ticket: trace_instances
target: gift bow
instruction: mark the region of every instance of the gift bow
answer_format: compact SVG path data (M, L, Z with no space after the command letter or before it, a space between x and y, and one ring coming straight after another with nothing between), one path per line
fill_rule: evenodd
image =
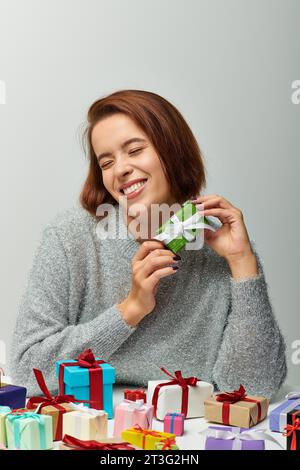
M241 432L241 428L234 428L234 430L220 430L208 428L198 434L203 434L207 437L211 437L215 439L228 440L233 440L234 442L231 450L242 450L242 441L259 440L267 440L275 443L283 448L279 442L270 435L266 434L266 429L258 429Z
M289 392L285 397L286 399L291 400L300 399L300 392Z
M168 438L163 441L161 441L162 446L161 450L171 450L171 446L174 445L176 445L176 442L174 438Z
M74 437L69 435L64 435L62 442L68 446L73 447L78 450L136 450L131 446L126 442L114 443L106 443L93 440L89 440L85 441Z
M157 385L154 391L152 399L152 403L154 407L154 416L156 416L157 407L159 392L160 388L165 386L172 385L178 385L182 387L182 394L181 413L187 416L188 404L188 386L196 386L198 381L201 379L194 377L183 378L181 371L175 371L175 376L171 375L165 368L160 368L163 372L173 379L173 380L166 383L162 383Z
M124 399L123 402L124 403L128 405L128 409L133 411L134 410L143 410L145 407L145 403L143 399L139 399L135 401L126 399Z
M129 429L139 433L142 434L142 446L143 450L145 448L145 444L146 436L152 436L160 438L162 441L163 436L164 435L160 432L152 430L148 430L141 427L141 426L137 424L133 427Z
M292 424L288 424L284 429L286 430L283 434L284 437L290 437L292 434L292 440L290 450L297 450L297 436L296 434L299 430L300 432L300 418L296 418L295 415L292 415Z
M89 368L98 368L99 366L98 362L97 362L93 353L91 349L87 349L80 353L77 359L78 364L80 367Z
M132 390L128 389L125 389L124 392L124 398L127 399L134 401L134 400L139 399L144 399L145 402L146 396L145 390L141 388L141 389Z
M103 410L99 410L87 407L82 403L77 404L73 403L70 403L70 408L74 411L82 412L85 413L89 414L93 416L103 416L108 414Z
M162 233L158 234L154 238L166 244L170 243L173 240L178 237L184 237L189 243L195 239L195 235L189 232L189 230L202 228L204 224L200 222L201 218L198 211L187 219L182 221L181 222L175 213L170 219L169 224L165 228Z
M256 403L258 408L258 415L257 422L261 421L261 404L258 400L252 399L247 397L245 389L242 384L241 384L239 389L232 392L219 393L215 396L217 401L223 402L222 413L222 420L223 424L229 425L230 404L234 404L240 401L244 401Z

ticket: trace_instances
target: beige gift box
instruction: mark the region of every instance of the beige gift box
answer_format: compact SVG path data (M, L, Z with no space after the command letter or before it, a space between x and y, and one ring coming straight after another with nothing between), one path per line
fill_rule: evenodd
M107 438L107 423L108 417L107 413L103 410L97 410L85 407L86 410L71 411L63 415L63 436L67 434L73 437L83 440L91 440L102 441L103 438Z
M228 425L246 428L250 428L258 423L258 404L256 403L242 400L229 405L229 421ZM228 423L223 423L222 414L223 406L224 402L220 401L217 401L216 397L213 397L204 401L205 416L204 416L206 420L217 423L226 424ZM261 408L261 415L260 422L267 416L269 400L264 397L258 396L247 396L247 398L259 401Z

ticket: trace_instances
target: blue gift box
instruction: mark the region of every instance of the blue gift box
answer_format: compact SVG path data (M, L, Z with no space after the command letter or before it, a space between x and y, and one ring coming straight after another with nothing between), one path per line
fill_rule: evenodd
M78 366L64 366L64 378L65 394L73 395L78 400L90 400L89 387L89 369ZM103 394L103 408L107 413L110 420L113 416L113 383L115 383L115 370L109 363L102 363L98 365L102 368ZM78 361L72 360L56 361L56 374L58 378L59 376L60 363L73 363ZM89 404L85 404L85 406L89 406Z
M269 427L271 431L280 432L284 432L284 428L287 424L287 413L293 410L300 410L300 391L298 397L296 394L283 402L279 406L272 410L269 416Z
M17 385L4 384L2 383L0 387L0 406L8 406L13 409L18 408L24 408L25 406L27 389L25 387L15 386Z

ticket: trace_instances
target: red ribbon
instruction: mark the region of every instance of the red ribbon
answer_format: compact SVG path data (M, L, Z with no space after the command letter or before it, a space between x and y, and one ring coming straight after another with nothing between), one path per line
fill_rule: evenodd
M89 392L90 394L89 399L87 402L94 406L93 408L101 410L104 408L103 403L103 378L102 369L99 364L103 364L106 362L102 360L96 360L93 353L91 349L87 349L80 354L76 360L78 362L68 362L60 364L59 373L59 390L60 394L64 394L64 379L63 381L65 367L76 366L89 369Z
M166 383L162 383L157 385L154 392L152 399L152 404L154 407L154 417L156 417L157 406L159 393L160 388L170 385L178 385L182 387L182 393L181 412L187 417L188 401L188 390L189 392L188 386L196 386L198 381L202 380L194 377L183 378L181 371L175 371L175 376L172 376L165 368L161 368L162 371L173 379L173 380Z
M228 392L222 393L216 395L216 400L222 402L223 402L222 411L222 421L224 425L229 425L230 405L236 403L240 401L252 402L257 404L258 412L257 424L261 419L261 404L258 400L252 399L247 397L245 389L241 384L239 389L232 392Z
M29 399L27 403L27 409L31 410L35 409L39 406L37 413L41 415L41 410L46 406L50 405L57 409L59 413L58 418L55 436L54 440L62 440L62 416L67 410L59 404L62 403L68 403L76 401L73 395L62 395L52 396L45 382L43 375L41 371L37 369L33 369L36 379L40 388L44 395L44 397L37 396Z
M152 430L148 430L141 427L141 426L137 424L132 428L130 428L130 429L142 434L142 448L145 449L145 443L147 434L148 435L160 438L161 440L163 437L163 436L161 432L154 431Z
M300 414L300 411L298 411L292 414L292 424L288 424L284 429L287 431L282 435L289 438L292 434L292 440L290 450L297 450L297 437L296 433L299 431L300 433L300 418L295 417Z
M176 442L174 438L167 438L164 442L163 440L163 445L161 450L171 450L171 446L176 444Z
M125 442L115 443L106 443L100 442L93 440L88 440L86 441L78 439L69 435L64 435L62 442L68 446L73 448L77 450L136 450L132 446Z
M128 400L135 401L141 399L145 400L144 401L145 404L146 402L146 394L144 389L139 389L133 390L125 389L124 392L124 398Z

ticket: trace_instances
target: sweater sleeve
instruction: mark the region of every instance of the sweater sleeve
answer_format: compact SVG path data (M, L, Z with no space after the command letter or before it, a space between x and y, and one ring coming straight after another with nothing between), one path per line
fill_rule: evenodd
M213 378L219 390L232 390L238 388L240 384L243 384L247 392L254 395L261 395L269 398L277 392L286 377L287 370L285 352L286 348L284 340L274 315L268 292L268 285L266 281L262 261L256 252L255 243L251 242L252 248L258 263L258 276L235 280L230 274L231 303L221 345L213 371Z
M116 305L98 313L92 321L73 325L69 318L69 289L70 277L67 257L62 243L54 226L47 226L44 230L38 247L36 251L26 287L20 302L18 315L13 335L9 358L9 370L15 384L27 386L28 395L41 394L31 368L40 368L43 372L50 390L57 390L58 382L55 376L55 360L76 358L81 351L87 348L92 348L95 356L107 360L125 341L136 330L125 322Z

